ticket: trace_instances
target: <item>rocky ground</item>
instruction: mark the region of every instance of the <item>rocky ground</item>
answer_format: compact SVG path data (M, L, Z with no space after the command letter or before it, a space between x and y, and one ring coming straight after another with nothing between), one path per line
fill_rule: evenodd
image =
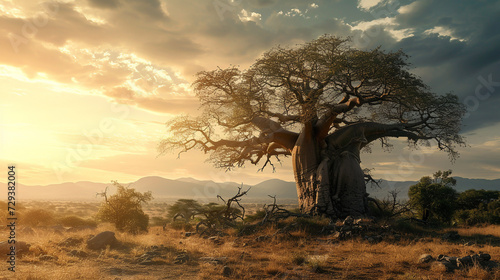
M299 219L290 219L283 224L224 231L214 235L201 236L193 232L168 228L152 228L148 234L137 235L115 232L109 227L77 229L51 228L25 228L19 230L15 272L7 271L8 264L4 262L4 269L0 270L0 279L191 279L500 279L500 226L490 226L481 228L428 230L389 226L368 220L350 219L332 224L312 223ZM7 255L8 244L0 242L0 254Z

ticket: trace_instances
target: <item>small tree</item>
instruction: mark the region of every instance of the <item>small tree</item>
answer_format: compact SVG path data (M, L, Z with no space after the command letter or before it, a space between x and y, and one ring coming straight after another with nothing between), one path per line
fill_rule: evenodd
M457 193L453 186L457 183L454 179L448 176L453 172L449 170L443 172L439 171L434 174L432 178L428 176L422 177L418 183L410 187L409 192L409 200L410 204L418 213L425 222L431 218L447 223L451 221L456 207Z
M112 181L114 186L117 188L117 193L108 197L107 194L107 190L99 194L105 198L105 200L101 205L97 214L97 218L101 221L113 223L118 231L127 231L135 234L141 232L146 232L149 224L149 216L145 214L142 208L142 204L147 202L153 199L151 192L141 193L132 188L125 187L116 181Z
M168 217L175 221L177 218L182 217L187 224L191 218L192 220L195 215L199 214L202 210L203 206L195 200L191 199L179 199L172 205L168 207Z

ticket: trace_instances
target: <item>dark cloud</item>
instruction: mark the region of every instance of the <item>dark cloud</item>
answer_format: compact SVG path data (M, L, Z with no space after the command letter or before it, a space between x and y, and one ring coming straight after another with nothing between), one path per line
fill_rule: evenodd
M356 1L302 1L268 0L236 1L219 12L212 1L171 1L149 0L111 1L90 0L86 2L59 3L58 12L50 15L49 23L38 28L25 44L20 44L18 53L14 52L7 35L2 35L0 63L18 67L31 77L39 72L46 73L52 79L66 83L76 83L92 88L100 88L109 96L121 100L133 100L137 106L143 106L156 111L164 111L179 105L170 99L169 90L175 91L173 84L193 81L195 72L233 65L248 66L265 51L276 45L289 46L314 39L326 33L342 36L352 36L354 45L369 49L380 45L385 50L402 50L409 54L415 72L438 93L453 92L463 100L475 92L479 76L487 77L491 74L494 81L500 80L499 59L500 34L497 30L500 25L500 5L498 1L407 0L397 1L386 1L368 11L359 9ZM164 87L150 86L151 79L136 76L142 69L134 69L136 62L117 66L118 57L96 63L106 50L115 50L119 55L132 53L154 63L154 67L165 70L174 81L160 80ZM465 121L471 129L500 121L489 101ZM4 15L0 19L0 30L5 34L13 33L20 34L26 22L32 22L34 18L21 19ZM158 99L142 97L136 92L126 98L112 91L123 86L128 79L133 79L134 83L145 91L154 90ZM380 19L385 16L394 17L390 24L382 22L363 31L351 28L357 24ZM74 51L64 52L58 49L69 45L75 48L86 49L93 53L86 57L81 53L76 61ZM243 22L238 16L244 8L247 13L261 13L261 20ZM399 31L408 31L414 35L398 41L393 34ZM180 71L185 81L175 80L174 71ZM498 91L492 93L491 101L497 101ZM289 16L284 16L293 9L299 9ZM312 8L311 3L317 4L319 8ZM154 81L158 77L150 73Z
M101 8L115 8L119 6L120 2L119 0L88 0L90 5L94 7Z

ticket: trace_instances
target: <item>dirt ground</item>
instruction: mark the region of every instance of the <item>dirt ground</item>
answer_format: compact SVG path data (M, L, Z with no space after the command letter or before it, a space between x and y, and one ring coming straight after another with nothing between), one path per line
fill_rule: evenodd
M16 258L16 272L7 271L8 265L5 261L0 274L0 279L30 279L34 280L79 279L301 279L500 279L500 268L484 268L477 264L466 268L449 271L432 263L420 263L419 258L423 253L436 257L440 254L459 257L476 253L489 253L493 261L500 262L500 226L491 226L480 228L457 229L460 238L454 241L444 240L440 237L446 230L425 236L406 233L383 237L380 241L359 237L353 237L340 240L335 235L311 235L306 230L298 228L287 231L271 226L250 234L239 236L236 230L228 231L225 236L208 238L196 235L186 236L185 231L168 228L164 231L161 227L153 227L148 234L134 235L116 232L116 237L120 243L118 247L101 250L89 250L85 241L92 235L112 228L100 226L96 229L86 229L77 231L48 228L34 228L18 234L18 239L31 244L29 251Z

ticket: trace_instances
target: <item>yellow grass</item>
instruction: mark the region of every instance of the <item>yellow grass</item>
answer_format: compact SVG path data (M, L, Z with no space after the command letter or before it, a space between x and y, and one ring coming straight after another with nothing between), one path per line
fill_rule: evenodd
M500 279L500 268L488 271L478 266L452 272L443 272L435 269L429 264L419 264L418 259L421 254L430 254L435 257L440 254L459 257L481 252L489 253L494 261L500 262L500 247L496 244L488 244L488 238L500 239L500 226L490 226L479 228L456 228L460 235L487 242L470 246L464 246L460 243L445 242L438 237L427 237L420 239L404 235L400 241L385 241L375 244L370 243L360 238L337 241L330 236L310 235L302 229L294 229L287 233L277 233L278 229L274 227L269 227L251 235L237 236L237 232L232 230L228 236L221 237L223 244L218 245L208 239L197 236L185 237L182 231L170 229L163 231L161 227L152 227L148 234L138 235L117 232L115 237L125 245L118 249L107 249L100 251L89 250L84 243L67 247L57 245L70 237L86 240L93 234L106 230L114 230L111 225L101 225L98 229L58 233L49 228L35 228L33 233L18 235L18 239L31 244L30 252L18 258L15 274L8 271L5 262L0 273L0 279L35 279L39 280L76 279L158 279L165 277L176 279ZM153 258L163 264L146 266L139 264L134 260L149 250L153 246L163 246L162 256ZM200 260L201 257L228 257L222 264L208 263ZM188 261L176 265L175 257L184 252L190 257ZM83 258L68 255L69 250L81 250L89 255ZM232 274L228 277L222 276L224 266L230 267ZM40 260L43 255L56 256L55 260ZM259 241L255 239L262 236L266 237ZM7 232L3 231L1 235L6 236Z

